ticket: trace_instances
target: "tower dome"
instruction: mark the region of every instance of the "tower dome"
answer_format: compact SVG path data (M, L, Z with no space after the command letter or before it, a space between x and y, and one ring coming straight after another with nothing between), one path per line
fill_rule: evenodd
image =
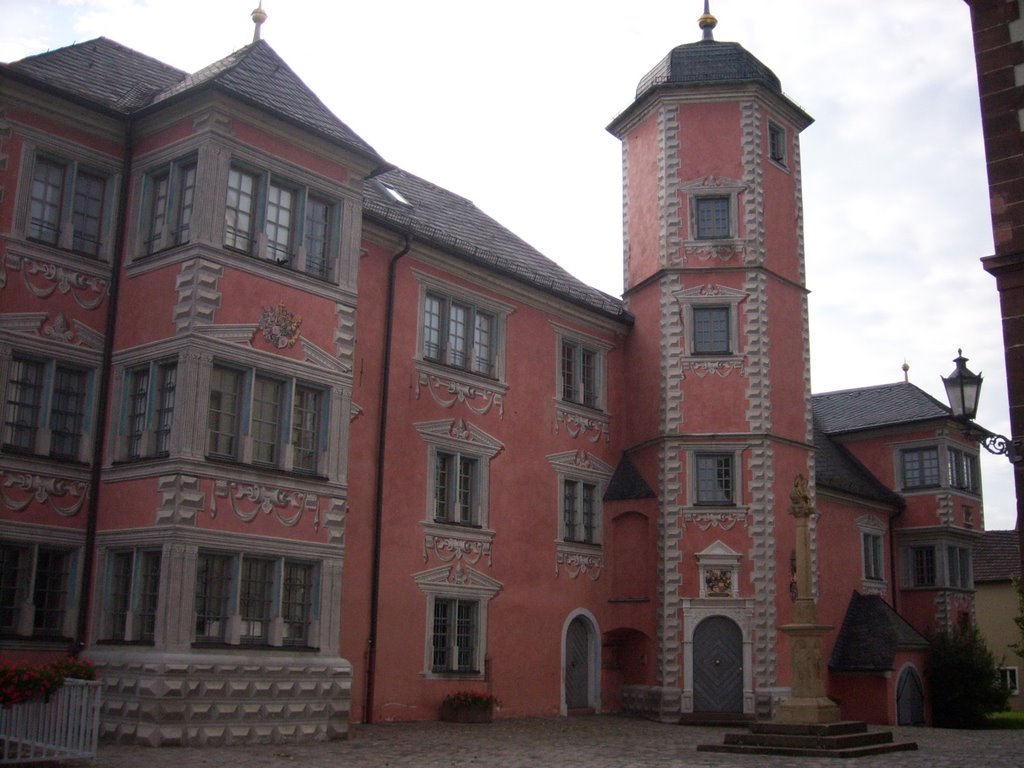
M698 42L677 46L649 72L640 81L635 95L638 100L651 90L662 85L679 87L716 85L753 82L761 84L775 93L782 94L780 80L772 71L738 43L705 39Z

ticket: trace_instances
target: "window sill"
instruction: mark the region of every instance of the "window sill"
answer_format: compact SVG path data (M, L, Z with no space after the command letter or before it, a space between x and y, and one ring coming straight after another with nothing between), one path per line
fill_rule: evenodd
M277 646L259 643L241 643L235 644L211 641L196 641L191 644L192 649L201 650L226 650L244 652L257 652L288 653L292 652L299 653L316 653L320 651L319 647L310 646L288 645Z
M204 458L206 463L247 468L264 475L269 474L290 478L295 478L320 482L329 482L329 477L309 472L284 469L270 465L264 465L252 462L248 463L233 458L206 454Z

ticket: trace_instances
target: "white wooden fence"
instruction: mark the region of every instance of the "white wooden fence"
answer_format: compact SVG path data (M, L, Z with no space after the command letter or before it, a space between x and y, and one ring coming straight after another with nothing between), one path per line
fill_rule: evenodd
M66 758L95 758L97 750L101 697L101 682L67 679L62 687L50 695L49 700L24 702L0 709L0 765L37 762Z

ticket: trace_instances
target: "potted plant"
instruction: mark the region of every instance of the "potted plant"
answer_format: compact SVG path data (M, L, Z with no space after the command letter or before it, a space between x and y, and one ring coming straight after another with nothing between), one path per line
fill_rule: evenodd
M464 690L448 694L442 702L440 713L440 720L448 722L471 723L489 723L493 721L494 708L500 703L496 697L491 694L477 691Z

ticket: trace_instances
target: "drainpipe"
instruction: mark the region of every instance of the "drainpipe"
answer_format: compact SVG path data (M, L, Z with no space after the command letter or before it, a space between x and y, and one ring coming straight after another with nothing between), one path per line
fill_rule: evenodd
M376 463L374 524L373 535L373 557L372 561L369 634L367 639L363 723L372 723L376 665L376 646L378 623L381 572L382 546L384 472L388 411L388 396L390 376L394 299L397 262L411 250L411 237L405 233L403 248L390 259L388 271L388 290L386 307L384 351L380 395L380 414Z
M899 583L897 583L899 554L896 543L895 534L895 519L902 514L904 507L902 501L895 513L889 516L889 534L888 538L890 547L890 569L891 601L893 610L899 614L899 605L898 601L899 589Z
M108 293L104 340L101 358L99 382L96 391L97 403L90 475L90 491L87 509L86 532L83 557L82 580L78 610L76 636L70 653L76 658L85 647L92 601L93 577L103 460L106 441L112 371L112 361L121 270L126 242L130 185L130 173L133 155L133 119L129 116L125 124L124 149L111 272Z

